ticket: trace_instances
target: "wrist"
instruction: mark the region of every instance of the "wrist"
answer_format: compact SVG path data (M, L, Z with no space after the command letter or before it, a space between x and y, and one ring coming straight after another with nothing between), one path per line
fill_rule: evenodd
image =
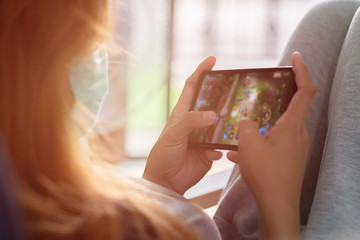
M144 171L142 178L146 180L154 183L171 190L181 195L183 195L183 193L181 193L175 189L175 188L169 181L165 181L162 179L156 178L152 176L147 174Z
M274 239L292 239L299 239L300 233L300 214L299 201L284 201L281 199L268 199L270 200L259 203L258 202L259 219L260 239L267 239L265 240Z

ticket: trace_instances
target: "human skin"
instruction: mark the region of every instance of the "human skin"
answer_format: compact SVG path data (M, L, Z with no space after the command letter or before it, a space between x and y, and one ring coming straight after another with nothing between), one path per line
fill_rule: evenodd
M257 201L259 212L259 217L260 239L299 239L299 228L300 212L299 208L300 202L300 195L306 160L310 143L310 139L304 123L305 116L316 92L316 89L311 80L310 75L299 53L294 53L292 59L293 70L296 77L296 82L298 89L291 101L287 110L279 119L268 133L263 138L259 134L259 130L256 124L249 120L244 120L239 123L239 130L240 134L238 148L238 152L228 152L227 157L232 161L238 163L242 177Z
M188 136L193 130L208 127L214 123L216 117L215 113L211 111L197 112L189 112L193 96L195 93L197 83L202 72L211 70L217 60L213 57L209 57L202 61L196 70L187 80L185 86L177 104L174 108L167 123L155 145L152 149L148 158L144 173L143 178L154 182L173 190L182 195L187 190L198 182L210 169L214 160L218 160L222 157L222 153L211 149L195 148L188 147Z
M305 117L316 91L308 71L299 53L293 53L292 63L298 89L291 101L287 110L264 137L260 136L258 126L249 119L241 121L239 125L239 143L237 152L230 151L227 155L228 159L238 164L243 178L257 201L259 211L260 239L299 239L299 211L300 193L306 158L310 142L308 134L304 124ZM161 135L151 151L142 177L182 194L200 180L210 169L213 161L221 158L222 154L214 150L199 148L189 148L188 143L188 136L193 130L208 127L215 122L215 113L210 111L200 112L189 112L192 100L200 74L205 71L211 70L215 63L215 57L208 57L202 62L194 73L188 78L181 96L170 117Z

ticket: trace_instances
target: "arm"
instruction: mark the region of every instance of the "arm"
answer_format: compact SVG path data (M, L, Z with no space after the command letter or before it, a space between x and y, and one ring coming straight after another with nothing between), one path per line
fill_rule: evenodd
M259 211L259 227L261 239L299 239L299 213L300 193L308 149L310 144L309 136L304 124L304 119L314 96L316 91L306 67L299 53L294 53L292 61L298 90L294 96L287 110L276 123L272 129L263 137L260 136L257 125L250 120L244 120L239 123L239 130L240 136L238 148L238 152L229 152L227 157L231 160L238 163L240 168L241 174L245 182L256 199Z
M173 110L167 123L161 135L152 149L148 158L143 176L143 178L168 188L182 195L187 190L194 185L210 170L213 161L221 158L223 153L211 149L191 148L188 147L188 134L195 129L207 127L214 123L216 114L210 111L200 112L189 112L192 100L198 80L202 72L211 70L215 63L215 57L208 57L202 62L196 70L187 80L183 91L178 102Z
M291 203L278 199L273 202L269 201L262 203L258 203L259 225L259 234L260 239L275 240L298 240L300 235L300 229L299 202L295 201Z

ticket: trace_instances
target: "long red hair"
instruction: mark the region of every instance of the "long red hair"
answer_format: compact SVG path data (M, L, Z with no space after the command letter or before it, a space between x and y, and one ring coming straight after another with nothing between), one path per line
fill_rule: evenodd
M11 154L14 171L18 185L19 198L25 210L27 231L32 239L124 239L134 235L144 239L191 239L196 237L191 230L185 228L181 222L154 203L143 193L135 188L135 183L108 170L104 175L104 168L90 164L80 145L78 132L71 115L75 101L69 82L69 63L77 56L84 56L94 51L98 43L103 43L110 37L109 0L24 0L20 1L6 0L0 2L0 128Z

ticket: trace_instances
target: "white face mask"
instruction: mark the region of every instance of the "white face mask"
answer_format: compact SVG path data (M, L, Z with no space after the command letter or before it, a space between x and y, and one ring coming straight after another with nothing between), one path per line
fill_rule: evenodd
M86 134L93 127L97 116L102 106L105 97L108 92L108 55L105 47L100 47L90 58L79 60L80 64L70 67L70 84L76 99L78 103L73 111L73 118L78 122L84 122L88 129L83 133Z

